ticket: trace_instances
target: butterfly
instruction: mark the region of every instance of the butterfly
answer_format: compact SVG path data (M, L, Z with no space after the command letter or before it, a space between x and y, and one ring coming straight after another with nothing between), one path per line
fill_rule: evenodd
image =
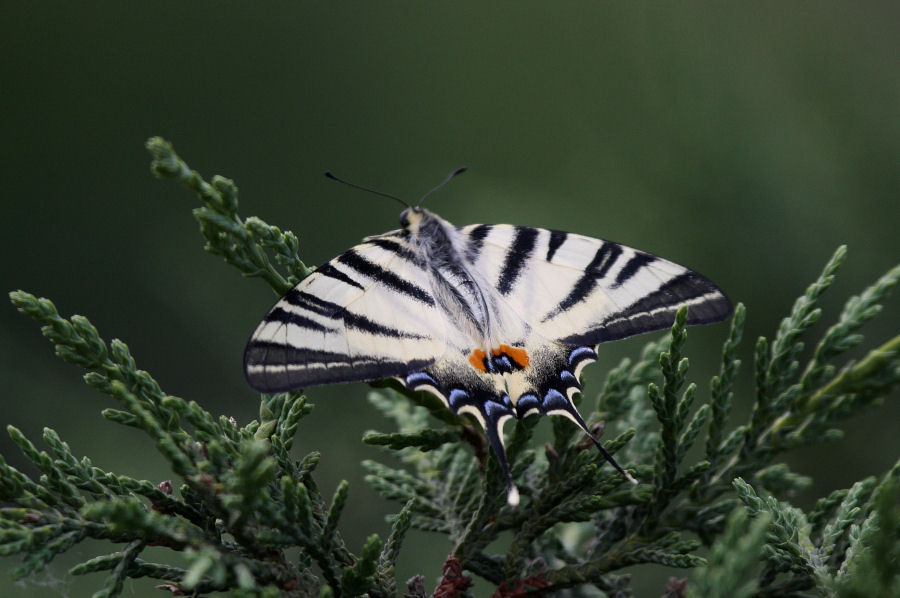
M457 227L421 206L423 200L464 169L459 169L421 198L416 206L407 205L400 216L400 229L367 238L316 269L279 300L259 324L245 348L244 369L250 387L268 394L318 385L394 378L411 390L433 392L455 415L470 414L482 426L507 482L507 501L515 507L520 497L509 470L501 432L506 421L535 414L565 416L582 429L617 470L634 482L593 436L572 401L582 388L579 379L582 369L597 358L598 344L670 327L679 308L689 306L687 324L706 324L723 320L733 312L730 301L716 285L702 275L654 255L613 242L555 230L524 226L479 224Z

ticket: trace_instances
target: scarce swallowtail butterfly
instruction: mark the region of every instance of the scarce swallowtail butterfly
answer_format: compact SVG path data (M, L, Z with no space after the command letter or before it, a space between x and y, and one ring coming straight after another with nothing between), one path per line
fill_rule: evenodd
M598 344L670 327L680 306L689 306L688 325L722 321L733 312L729 300L715 284L696 272L648 253L611 242L561 231L523 226L480 224L457 227L421 206L423 199L464 169L460 169L400 215L401 229L368 238L316 269L276 303L255 330L245 349L244 368L250 387L269 394L317 385L395 378L409 389L433 392L455 414L471 414L483 428L508 482L508 502L515 506L520 499L506 460L502 431L505 421L534 414L566 416L583 430L618 471L631 479L592 435L571 400L581 389L579 377L583 367L597 359Z

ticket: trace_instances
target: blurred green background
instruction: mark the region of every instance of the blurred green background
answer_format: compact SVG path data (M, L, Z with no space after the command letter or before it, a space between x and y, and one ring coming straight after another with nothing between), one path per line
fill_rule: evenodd
M900 259L900 110L898 3L696 3L619 5L602 3L299 3L157 2L150 5L96 3L7 3L0 28L0 88L3 290L21 289L53 299L62 314L87 314L105 338L121 337L164 389L245 423L257 416L257 396L244 384L240 360L246 338L276 297L258 280L244 280L219 260L204 254L190 211L196 201L178 185L153 179L143 143L151 134L167 137L195 170L232 177L241 189L242 211L298 233L306 263L322 263L364 236L396 228L397 204L326 181L323 170L413 200L463 163L471 169L429 201L429 206L454 223L503 222L551 227L624 242L696 268L749 307L738 417L750 403L750 350L756 335L769 335L838 245L847 242L851 254L825 304L824 324L834 321L844 300L873 281ZM42 426L54 427L77 453L90 455L100 467L157 481L172 476L141 433L105 422L98 413L113 402L81 385L79 371L57 360L33 323L10 308L0 309L0 375L3 381L2 418L39 442ZM343 477L352 483L343 529L354 551L371 532L388 534L384 515L397 510L366 487L359 462L381 453L359 442L364 429L390 429L365 399L366 385L311 390L316 411L300 425L296 454L323 450L318 482L329 493ZM790 455L791 466L816 482L793 502L807 507L825 492L888 469L900 453L900 409L894 396L886 406L850 422L845 440ZM32 580L11 584L12 559L0 562L0 596L87 596L102 583L102 575L66 578L66 568L109 547L87 542ZM432 588L449 546L444 538L413 533L401 558L401 580L421 571ZM691 330L692 378L706 391L726 325ZM895 295L867 334L867 349L900 331L900 302ZM649 339L604 346L586 392L596 392L606 369ZM635 577L639 596L660 596L666 577L683 571L644 569ZM135 582L124 595L159 595L150 582ZM18 466L27 467L4 435L0 452Z

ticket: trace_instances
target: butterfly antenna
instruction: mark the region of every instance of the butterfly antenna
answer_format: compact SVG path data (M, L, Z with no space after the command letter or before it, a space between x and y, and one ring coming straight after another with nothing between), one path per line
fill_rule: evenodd
M393 199L399 202L407 208L411 207L407 202L395 196L358 185L338 177L329 171L327 171L323 174L328 178L360 190Z
M425 199L437 191L444 186L451 180L458 175L461 174L467 170L466 166L458 168L452 172L440 183L422 196L416 205L416 207L421 206Z

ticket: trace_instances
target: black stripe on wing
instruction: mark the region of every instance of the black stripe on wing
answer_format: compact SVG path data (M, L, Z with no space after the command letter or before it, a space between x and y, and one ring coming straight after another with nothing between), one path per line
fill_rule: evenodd
M389 287L393 290L406 295L430 306L434 305L434 300L428 291L413 283L400 277L393 272L367 259L352 248L334 259L335 261L347 266L365 276Z
M548 250L545 258L546 262L550 262L558 249L566 240L568 236L567 232L555 230L550 230L550 237L548 245Z
M343 353L293 347L278 343L258 341L249 342L244 354L245 374L250 386L259 392L272 393L288 391L317 385L348 382L367 381L403 375L426 368L434 362L426 359L406 361L382 360L372 357L351 357Z
M417 265L421 266L420 260L407 246L391 238L380 238L371 238L366 241L369 244L377 246Z
M658 260L656 256L639 251L635 251L635 254L629 259L616 276L614 286L618 287L625 283L637 274L640 269Z
M533 252L539 233L539 229L519 226L515 230L515 236L512 244L507 251L504 263L497 284L497 290L503 295L509 295L525 264Z
M405 331L374 321L367 317L362 315L344 311L340 316L347 327L363 331L373 335L395 338L418 339L426 339L427 337L417 334Z
M374 335L396 338L416 339L420 340L428 337L395 328L375 321L363 315L354 313L342 308L339 311L329 316L330 322L339 325L343 323L347 328L359 330ZM269 323L274 322L291 325L316 332L329 333L340 333L338 329L300 314L294 313L277 306L264 318L263 323Z
M477 259L483 246L485 238L489 235L494 225L486 224L481 224L474 227L468 234L468 241L466 249L466 258L470 263L474 263Z
M343 309L341 305L321 299L316 296L297 289L299 287L294 287L282 298L291 305L311 312L318 315L331 318L336 313Z
M608 316L595 327L583 333L575 334L557 341L566 344L582 344L589 345L616 340L671 327L678 309L684 305L689 305L687 325L707 324L722 321L732 314L733 309L730 301L718 287L708 279L694 271L687 271L668 281L655 291L645 296L623 309Z
M302 315L288 311L277 306L265 317L264 322L277 322L285 324L289 324L297 327L318 332L333 333L338 331L317 321Z
M576 305L589 296L623 252L622 246L612 242L603 241L581 276L564 299L549 313L541 321L545 322Z
M316 274L337 280L355 288L364 289L364 287L357 281L336 268L330 263L330 262L321 266L315 270Z

